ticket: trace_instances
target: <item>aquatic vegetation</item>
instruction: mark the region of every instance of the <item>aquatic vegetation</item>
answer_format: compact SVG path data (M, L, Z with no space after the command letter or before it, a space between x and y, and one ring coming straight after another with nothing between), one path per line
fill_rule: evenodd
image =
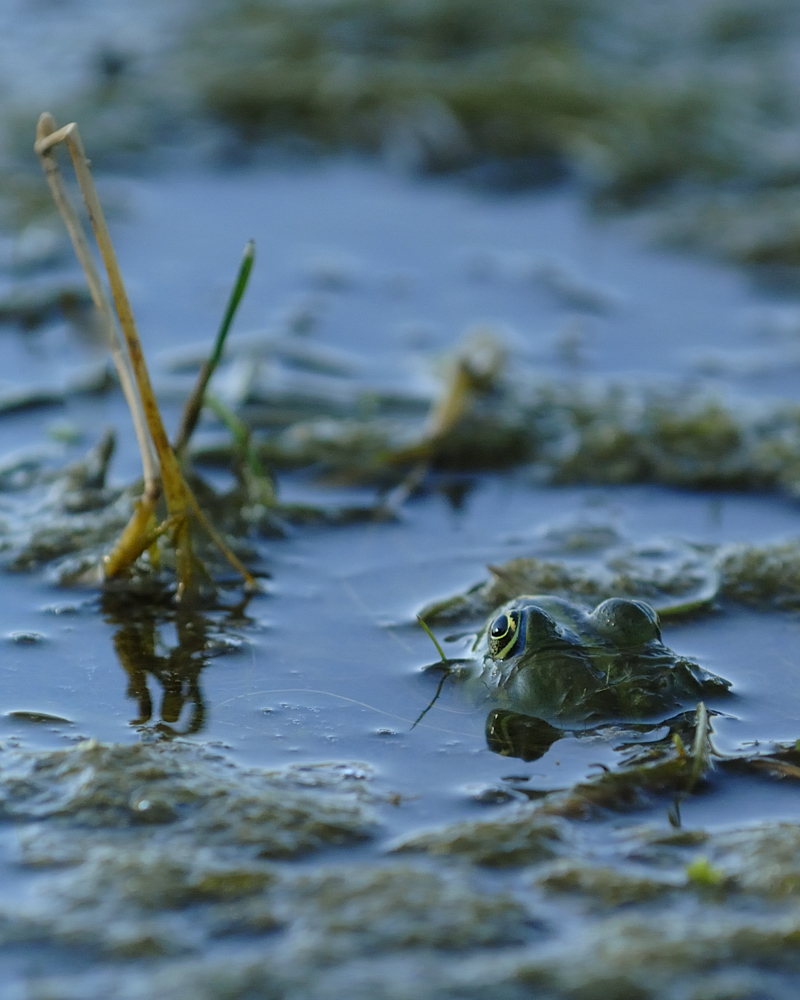
M366 934L374 947L391 951L422 947L448 950L516 943L528 937L525 909L511 894L474 889L467 879L414 866L360 865L354 870L323 866L297 871L275 866L274 860L364 839L378 831L374 807L382 797L370 788L371 771L359 765L302 765L275 771L245 770L211 751L181 743L123 746L86 741L64 752L4 752L0 775L0 807L4 818L19 824L23 865L41 871L56 868L46 879L47 888L21 910L0 912L0 939L19 943L46 939L85 945L113 956L146 958L203 950L209 939L236 934L270 934L292 923L292 951L317 964L326 953L334 962L363 949Z
M22 454L8 464L3 484L8 500L5 520L2 526L2 550L7 568L25 570L79 553L90 560L98 558L98 550L112 542L129 517L130 499L123 490L107 489L106 476L115 445L114 434L107 432L82 460L65 467L54 469L47 453ZM19 497L18 511L14 510L14 500Z
M124 284L76 123L57 129L53 117L46 112L39 119L35 149L41 160L54 200L66 225L89 286L92 299L101 318L118 376L133 418L142 459L144 490L117 542L98 567L99 578L108 580L125 575L146 550L152 563L159 563L158 538L168 534L174 549L178 599L196 593L198 570L206 574L193 555L189 516L190 511L251 588L255 580L209 523L183 475L176 452L169 443L153 390ZM98 246L103 259L127 353L123 351L109 301L92 258L81 223L68 198L54 154L55 147L63 141L68 146ZM186 419L180 431L179 444L183 449L196 423L207 383L219 358L224 340L246 283L252 261L252 250L232 295L215 350L189 402ZM159 525L155 511L163 491L168 515Z
M797 252L790 219L796 215L796 80L789 67L798 28L795 8L786 0L769 3L710 0L679 12L651 4L589 0L482 3L349 0L295 4L281 0L224 0L193 20L178 61L203 113L229 127L242 145L267 139L317 151L348 147L380 151L395 168L429 171L457 170L473 181L510 187L546 182L572 171L602 205L635 205L677 191L663 217L672 231L740 261L796 263ZM691 192L682 212L681 186Z
M307 5L302 11L279 0L262 0L256 3L223 3L199 21L188 41L190 77L208 110L250 139L285 133L305 135L323 145L383 146L400 162L439 170L490 157L541 157L540 176L552 175L560 160L581 160L600 186L628 198L687 174L703 176L734 176L743 158L727 115L747 107L762 80L740 82L725 107L721 92L724 42L704 37L714 12L710 4L684 35L683 73L668 83L666 76L678 60L670 45L657 52L652 35L677 27L668 17L637 23L625 3L599 4L592 1L501 3L492 7L441 0L426 4L353 1ZM617 32L625 42L620 46L608 46L605 32ZM786 11L774 9L770 16L779 24ZM712 60L701 77L701 56Z
M557 484L592 483L612 484L650 483L687 488L751 490L773 489L796 495L800 470L800 409L791 403L728 399L709 392L667 384L635 386L614 380L545 378L521 358L511 355L501 338L489 331L468 334L447 361L439 395L427 401L409 391L403 399L338 380L337 391L321 386L289 401L273 388L250 377L245 397L228 401L253 432L252 448L266 466L277 470L313 467L322 479L392 488L413 473L415 489L424 483L426 473L465 473L527 466L537 480ZM230 463L235 449L219 440L192 449L196 462ZM358 416L359 407L369 409L369 416Z
M421 609L419 614L428 624L477 623L498 606L526 593L548 593L590 609L598 601L618 597L649 602L665 620L703 612L724 600L760 606L792 608L800 605L800 542L796 538L772 543L695 546L675 540L655 540L649 543L614 545L590 559L568 553L560 557L518 556L501 565L489 565L489 578L472 586L465 591L431 603Z
M539 801L513 807L490 819L457 823L428 831L415 832L397 842L393 850L452 855L492 868L536 864L568 853L569 831L558 819L590 821L610 811L621 812L643 808L659 799L670 799L679 804L681 797L699 791L712 765L707 709L701 703L697 709L691 731L693 742L689 751L679 738L672 737L644 751L645 760L639 752L625 765L612 771L604 769L599 775L565 790L543 795Z
M19 749L4 735L0 756L0 797L6 839L20 836L12 884L0 906L0 941L24 966L7 989L51 1000L279 997L283 1000L546 996L555 1000L602 996L656 1000L774 994L794 997L800 927L796 824L728 831L679 826L715 812L717 800L742 802L745 780L791 784L800 777L797 747L745 747L723 757L710 744L706 712L669 717L656 730L632 723L571 731L495 703L486 721L486 742L504 760L479 751L481 719L469 718L472 759L442 740L439 749L496 775L483 798L449 790L467 821L421 832L415 778L394 796L375 789L368 767L351 763L264 770L245 769L221 756L224 746L151 742L198 733L225 669L203 690L201 671L218 648L234 643L227 617L200 614L193 602L168 603L152 584L173 582L178 559L162 497L142 538L165 534L85 608L111 625L140 746L83 742L60 751ZM287 523L335 523L398 515L417 492L468 483L473 472L518 470L508 483L642 482L686 487L799 491L800 419L794 405L755 404L678 387L543 378L492 337L471 338L438 364L442 391L369 384L351 359L297 336L287 320L280 331L217 345L218 373L202 377L174 445L185 487L248 566L265 550L255 537L280 532ZM710 547L671 541L631 545L609 524L515 541L477 587L431 610L433 622L506 617L477 647L499 690L510 678L502 671L524 653L512 644L538 608L507 603L523 594L544 595L561 644L547 650L545 666L563 667L568 629L580 640L569 650L626 697L591 705L592 721L649 712L649 676L634 692L628 664L640 670L659 640L653 632L633 642L613 628L597 640L601 601L648 601L666 617L705 611L717 602L800 603L800 551L795 543ZM0 465L2 561L15 570L49 567L48 578L72 583L98 567L128 523L142 486L110 487L107 473L114 439L109 435L78 465L57 469L58 453L17 455ZM532 157L503 152L505 141L528 142L520 126L531 95L524 89L509 137L483 141L481 129L502 110L501 93L475 87L474 100L491 99L473 119L444 100L412 97L363 141L392 159L426 169L455 167L475 176L503 157L509 169L604 163L570 121ZM248 728L270 741L274 727L253 724L262 685L251 681L294 656L312 676L314 656L295 624L324 618L294 602L305 567L289 564L309 538L275 558L285 573L272 599L256 599L265 636L252 641L253 671L234 674L243 692L221 726L231 724L239 754ZM591 187L609 200L636 198L660 185L647 134L632 144L629 106L618 88L620 158ZM278 472L303 468L323 481L375 487L358 509L283 504ZM482 34L452 56L436 48L450 27L436 24L428 42L443 79L459 62L466 77L495 17L520 20L545 3L474 11ZM555 22L568 8L554 4L550 33L568 85L602 100L602 60L571 76L572 54L596 43ZM61 727L44 702L2 713L3 731L64 746L86 719ZM688 105L648 121L676 153L661 179L697 177L681 158L704 119ZM655 714L722 689L686 663ZM536 279L580 309L603 310L603 295L546 268ZM223 495L198 477L189 462L202 456L227 464L235 484ZM447 3L412 5L373 6L391 26L407 16L410 32ZM55 618L46 643L23 648L35 631L8 636L8 657L59 655ZM225 586L213 537L197 530L190 551ZM405 833L389 856L366 855L390 813ZM594 760L594 746L619 764L573 786L574 761ZM719 18L717 45L749 47L755 29ZM180 374L203 366L209 351L173 360L179 374L168 387L187 395ZM657 677L669 676L681 658L659 646ZM780 4L764 3L759 38L773 31ZM319 282L345 282L347 273L319 265ZM432 730L390 736L396 744L422 743ZM274 730L309 718L292 704ZM322 713L306 732L334 741ZM323 634L325 668L335 660L329 634ZM626 35L611 31L603 44L624 48ZM572 689L565 700L580 714L586 706ZM204 439L190 430L204 405ZM519 20L520 60L532 70ZM147 480L164 478L154 460ZM542 651L525 650L529 667ZM369 641L354 655L372 657Z
M688 866L686 872L687 877L691 882L699 887L705 887L711 889L718 889L724 884L725 878L723 873L709 862L708 858L703 855L699 855Z
M463 593L431 603L421 610L420 615L430 623L469 621L483 618L495 608L524 594L551 594L586 607L611 598L624 598L647 601L663 617L678 616L707 608L718 594L720 586L719 574L709 551L679 541L655 540L637 545L622 543L611 545L591 559L568 553L560 558L531 556L516 557L503 564L489 566L490 578L485 582L474 585Z
M98 829L137 830L149 844L166 839L175 851L180 841L188 852L202 846L248 846L261 857L291 857L326 845L357 842L375 832L376 819L365 783L371 774L367 767L330 764L299 766L281 771L247 770L235 767L210 750L178 742L151 744L103 744L89 739L63 751L4 751L0 776L0 811L5 819L30 822L51 818L56 825L49 828L70 831L63 846L74 845L66 857L78 860ZM43 854L36 863L45 864Z
M180 743L152 745L105 745L89 740L65 751L6 753L0 766L0 812L19 825L24 865L39 869L70 869L51 877L47 904L0 915L0 937L8 941L54 940L85 945L121 958L179 954L200 948L205 940L243 930L264 934L282 925L281 908L270 892L281 879L273 865L262 859L289 858L332 845L358 842L375 834L377 823L373 805L377 797L367 788L371 772L362 766L312 765L274 771L244 770L209 750ZM202 906L201 924L176 923L174 913Z
M774 605L780 607L797 607L800 602L800 542L794 538L787 541L761 545L749 545L743 544L724 547L719 553L718 562L722 581L721 594L729 599L759 605Z
M53 316L61 316L85 324L89 317L89 308L93 304L87 288L77 285L67 285L57 284L24 288L13 291L0 298L0 323L15 323L26 329L34 329Z
M248 533L282 534L287 524L348 523L396 516L402 504L442 476L525 465L538 482L651 483L696 488L776 489L795 494L800 463L800 411L791 403L743 403L679 389L625 386L613 383L543 380L515 358L512 370L504 344L484 331L467 337L443 366L442 391L426 400L417 389L383 395L349 376L357 360L286 335L241 336L227 346L205 404L217 415L226 433L183 448L193 462L227 465L237 484L227 495L216 494L192 474L192 487L241 559L249 555ZM431 623L479 618L522 593L548 593L587 605L615 596L646 601L666 617L704 609L718 598L793 605L800 601L800 557L793 542L709 549L663 539L643 546L613 545L588 559L578 551L520 557L491 567L488 581L422 610ZM133 496L106 492L106 504L94 504L91 523L79 516L84 503L67 497L71 472L63 469L61 488L55 485L59 475L44 466L23 481L34 490L49 484L50 524L44 499L19 501L19 513L5 527L7 563L26 569L74 554L71 564L54 567L54 577L65 582L81 578L114 543L121 514ZM326 482L378 486L376 501L352 506L313 506L282 503L274 472L309 467ZM290 401L268 384L261 389L249 373L260 357L282 359L303 372L326 370L328 379L347 386L346 395L313 385ZM190 348L164 360L171 370L201 370L208 352ZM43 395L29 392L9 398L8 408L61 398L52 388ZM219 559L200 531L193 541L205 560ZM222 392L234 375L248 385L245 395ZM355 417L368 396L370 417ZM164 566L172 567L169 548L160 553ZM99 386L107 377L104 370L92 375Z
M674 740L664 743L660 759L610 772L532 803L404 836L383 859L351 858L296 867L280 859L374 835L384 795L362 765L302 765L271 771L242 768L210 749L178 742L127 746L87 741L61 751L1 750L0 809L18 831L20 871L36 873L36 891L0 911L0 940L15 947L49 940L111 959L135 958L137 962L89 970L34 971L25 977L32 994L60 998L180 997L187 988L209 1000L269 990L286 998L383 995L447 996L516 995L544 982L557 1000L606 988L612 981L629 992L647 982L655 985L647 996L662 997L664 984L714 985L736 947L738 984L757 973L763 988L765 961L776 974L794 967L798 934L798 824L784 823L729 830L671 829L664 823L621 828L607 837L592 820L607 810L627 810L704 791L729 775L715 766L701 712L691 750ZM503 888L487 883L490 869L503 869ZM222 939L227 948L208 955L211 944ZM698 874L714 871L713 886Z
M195 477L191 485L241 556L248 553L247 535L252 531L274 535L292 523L344 523L396 516L401 504L441 476L526 465L535 479L553 482L656 483L696 488L779 489L794 495L800 462L800 411L790 403L743 404L684 390L571 381L543 381L515 359L512 376L503 343L484 333L467 337L444 366L442 390L427 401L416 392L370 395L371 417L341 416L342 393L333 404L314 388L290 402L246 376L247 394L225 402L215 386L226 386L238 364L254 365L258 355L284 357L303 370L337 370L330 378L344 383L355 361L284 335L239 337L221 359L218 377L205 401L224 426L226 435L184 449L193 462L228 465L237 483L229 495L217 495ZM728 547L714 551L674 541L661 540L640 546L610 545L598 556L584 558L578 550L551 555L523 556L490 568L490 578L465 593L430 605L421 612L431 623L484 617L495 607L523 593L548 593L589 605L613 596L645 600L666 617L703 609L720 596L757 603L795 604L800 598L800 557L793 542ZM83 525L76 515L81 503L58 499L55 484L50 491L52 514L64 519L49 530L42 502L20 504L20 520L8 525L6 551L25 553L14 565L32 567L81 550L80 539L87 530L87 557L54 574L66 582L91 569L100 545L112 546L126 498L106 493L108 506L96 505L93 525ZM373 504L315 507L282 503L273 471L311 467L326 482L376 485L380 491ZM164 362L183 371L202 368L205 356L198 350L186 350ZM371 389L352 379L351 409L356 413ZM30 487L55 482L53 470L45 469L25 479ZM26 545L23 537L55 538L61 532L63 545ZM218 559L200 534L195 540L205 559ZM41 397L23 394L8 405L29 405Z
M237 160L252 143L266 141L293 154L310 155L346 148L379 152L392 167L412 171L457 171L470 183L510 189L549 182L571 174L600 207L654 204L671 238L699 244L743 263L796 265L797 169L797 82L791 58L800 28L792 0L702 0L686 10L635 0L506 0L488 7L472 0L395 0L308 0L301 9L287 0L216 0L182 14L182 26L148 51L85 43L83 59L92 70L83 84L64 94L58 112L77 109L98 162L119 166L175 138L193 140L203 130L213 151ZM48 212L20 163L30 111L17 100L3 114L2 213L17 228Z
M507 947L525 941L530 935L527 908L511 893L471 889L468 882L451 872L434 872L407 863L400 865L370 865L358 870L322 869L296 878L293 886L299 918L296 933L299 939L295 946L299 958L304 952L318 962L327 954L339 960L348 953L356 954L371 946L390 954L417 947L446 951L488 946Z
M436 830L417 832L397 843L393 849L399 853L412 852L424 852L436 856L451 856L466 859L473 863L493 867L505 867L537 864L555 857L564 849L564 842L569 836L568 828L553 817L545 816L534 806L518 806L491 818L459 823Z
M660 898L679 887L680 883L646 874L633 874L616 868L585 864L571 860L553 864L537 880L537 885L549 893L557 894L582 895L589 899L598 909L610 907L623 907Z
M487 819L457 822L433 829L414 832L396 842L393 849L400 852L417 851L458 856L488 867L523 866L569 855L575 829L561 824L562 820L586 822L602 818L608 814L646 809L659 801L670 803L669 818L674 832L660 835L652 849L654 861L665 860L660 844L682 849L707 844L707 833L681 830L680 804L687 796L699 794L738 773L769 775L778 781L783 777L800 778L800 771L789 773L784 758L797 752L777 744L755 753L743 750L731 755L720 755L713 746L708 711L701 702L691 719L678 719L670 735L652 744L628 743L631 754L618 769L602 769L599 774L563 790L536 793L535 787L525 787L526 794L535 801L510 807ZM685 728L688 745L681 739L677 729ZM787 892L797 889L792 881Z

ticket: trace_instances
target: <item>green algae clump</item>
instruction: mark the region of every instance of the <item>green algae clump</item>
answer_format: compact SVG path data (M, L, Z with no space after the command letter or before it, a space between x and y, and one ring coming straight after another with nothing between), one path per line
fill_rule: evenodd
M291 768L281 772L247 771L232 766L214 754L177 742L169 744L104 744L90 739L64 751L4 751L0 757L0 814L8 819L34 821L48 819L75 829L148 829L148 839L157 838L159 827L176 847L182 840L188 844L249 845L265 857L291 856L329 844L356 842L372 835L376 821L362 786L369 772L363 768L331 767Z

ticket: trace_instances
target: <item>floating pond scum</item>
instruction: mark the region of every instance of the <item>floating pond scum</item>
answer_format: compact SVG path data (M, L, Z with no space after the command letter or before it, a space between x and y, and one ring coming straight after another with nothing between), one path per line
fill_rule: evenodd
M85 3L39 16L15 51L12 15L0 11L0 68L12 66L17 96L0 115L3 225L0 271L0 1000L485 1000L794 1000L800 988L800 309L797 300L797 12L789 1L689 3L429 0L228 0L201 5ZM67 145L109 285L97 266L71 182L55 164ZM35 141L60 218L32 153L33 101L82 126L92 173L76 127L40 117ZM752 269L653 247L654 232ZM20 54L37 50L35 81Z

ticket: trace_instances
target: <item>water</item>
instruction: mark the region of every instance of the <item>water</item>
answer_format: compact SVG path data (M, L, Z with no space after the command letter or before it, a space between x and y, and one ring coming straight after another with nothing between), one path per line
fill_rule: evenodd
M211 336L244 237L256 238L258 266L236 327L239 331L275 324L291 303L312 296L322 315L313 341L346 348L366 360L366 374L411 381L421 360L455 342L463 329L481 319L506 332L515 350L540 356L542 369L560 376L575 369L558 352L558 329L566 323L584 321L589 331L581 374L692 378L686 350L752 345L753 315L769 316L770 302L734 271L642 248L632 224L589 222L571 191L493 199L437 182L413 184L348 160L314 168L180 175L124 182L129 215L114 225L120 259L156 379L161 351ZM410 624L421 605L483 578L486 564L535 551L537 529L570 515L588 514L621 528L630 538L677 537L704 543L772 539L796 532L797 513L790 501L741 495L702 495L653 488L561 489L535 487L521 474L476 480L459 510L437 492L408 505L399 524L306 531L262 546L271 578L267 593L248 603L238 652L212 659L200 677L205 709L202 737L223 742L248 762L267 764L332 755L378 761L391 781L420 794L413 777L424 763L431 801L462 809L464 787L498 779L506 766L485 748L482 717L451 692L410 732L431 691L416 669L434 658L428 639ZM73 722L62 734L134 739L134 717L110 642L115 629L85 594L57 594L35 579L15 578L2 610L1 630L42 632L46 643L10 647L5 690L8 707L65 716ZM668 630L667 640L681 652L695 653L746 691L777 617L731 611ZM124 441L112 472L121 480L136 474L136 455L122 403L115 396L69 401L62 409L4 419L0 439L37 441L56 416L87 432L108 421ZM793 738L794 710L785 698L796 662L793 618L779 615L781 657L770 657L771 700L761 696L732 727L730 739ZM97 349L54 329L24 334L9 329L8 379L34 380L48 361L94 359ZM541 259L559 260L586 285L609 290L605 314L582 312L529 276ZM562 745L535 768L548 787L573 781L598 757L595 746L556 764ZM305 477L288 477L282 488L286 498L320 495ZM765 395L797 378L780 370L758 386ZM343 276L334 290L319 277L320 264ZM12 719L5 727L27 741L37 737ZM747 375L723 383L740 389Z
M567 736L531 763L493 754L485 742L486 710L474 707L453 683L415 726L435 692L436 680L419 672L437 656L413 615L423 604L482 580L487 564L542 550L541 528L575 516L609 524L633 541L670 536L700 543L771 540L798 532L797 505L775 496L683 492L656 488L544 488L521 472L474 478L457 505L442 487L408 503L398 523L296 531L290 538L259 544L268 583L244 608L197 617L164 608L132 610L88 591L55 589L39 574L0 577L0 635L4 635L0 739L6 747L60 748L91 737L123 744L154 735L179 735L211 746L241 764L276 767L299 762L356 761L371 765L398 805L382 805L380 835L366 847L337 852L337 864L381 858L384 847L403 834L446 821L486 817L503 808L478 803L484 789L565 789L621 757L616 740ZM191 172L115 181L129 208L113 225L122 267L156 380L165 378L161 353L212 336L244 241L253 236L259 249L255 275L237 323L238 331L280 324L288 309L310 302L320 317L312 341L346 349L363 358L364 376L398 384L429 384L424 365L478 321L504 329L513 349L549 373L708 381L693 365L696 351L760 348L759 329L792 311L733 271L644 247L636 223L590 221L570 188L507 198L485 196L441 182L411 182L346 158L311 168L259 167L232 173ZM664 629L667 644L733 681L734 696L715 706L715 744L726 753L756 741L795 740L800 732L800 624L795 614L726 608ZM112 477L123 482L138 474L133 436L119 396L69 398L63 406L0 419L2 449L38 442L56 419L85 434L84 444L64 446L64 455L79 454L107 422L118 428L121 442ZM729 778L681 804L685 826L712 830L776 820L800 821L800 803L791 784ZM96 358L96 347L55 326L27 334L7 327L4 377L9 383L37 381L60 365L79 365ZM721 391L797 397L800 371L783 362L756 378L740 367L710 379ZM629 820L609 821L581 834L598 851L633 823L670 831L667 802ZM313 500L327 491L297 474L281 482L283 496ZM9 901L31 890L9 850L3 868ZM49 946L23 970L69 971L62 952ZM542 260L575 278L569 295L541 277ZM211 657L186 629L190 626L218 643ZM573 324L583 324L576 351L563 345ZM597 291L602 309L575 293L575 287ZM169 401L164 414L174 426L178 402ZM10 977L16 960L2 954Z

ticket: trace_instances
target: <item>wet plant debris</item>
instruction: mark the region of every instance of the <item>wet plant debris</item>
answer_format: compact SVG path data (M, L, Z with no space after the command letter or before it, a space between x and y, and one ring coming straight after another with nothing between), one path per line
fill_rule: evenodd
M345 147L379 152L395 167L419 171L460 171L470 182L512 188L573 174L597 203L619 207L669 200L663 229L669 239L699 244L731 259L759 265L797 265L797 76L791 54L800 30L796 7L788 0L715 0L670 6L627 0L505 0L492 6L460 0L403 1L343 0L297 4L283 0L223 0L190 24L178 63L202 111L231 130L243 145L267 139L320 152Z

